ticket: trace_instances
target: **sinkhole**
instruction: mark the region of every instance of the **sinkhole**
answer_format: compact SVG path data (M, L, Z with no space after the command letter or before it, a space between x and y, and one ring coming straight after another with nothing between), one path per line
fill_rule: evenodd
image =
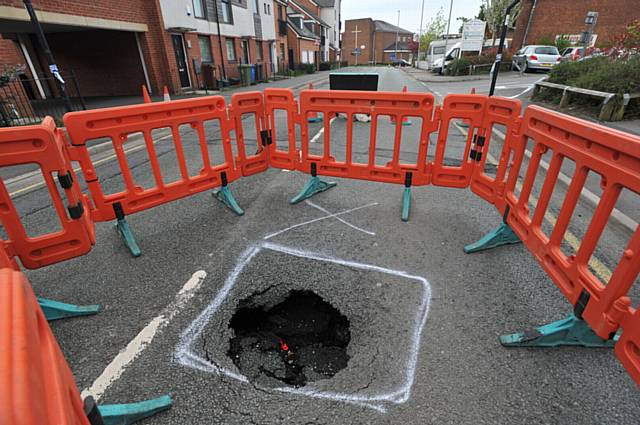
M281 301L267 305L256 305L252 297L241 301L229 324L234 333L230 341L229 357L244 376L253 382L272 387L280 386L284 383L294 387L301 387L312 381L330 378L346 367L349 359L347 348L351 338L349 320L334 307L314 292L296 290L288 293Z

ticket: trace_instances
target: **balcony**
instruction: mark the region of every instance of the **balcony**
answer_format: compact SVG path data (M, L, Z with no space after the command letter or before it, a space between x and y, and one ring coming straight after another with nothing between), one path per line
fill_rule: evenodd
M283 20L278 20L278 32L279 36L286 36L288 31L287 25L287 21Z

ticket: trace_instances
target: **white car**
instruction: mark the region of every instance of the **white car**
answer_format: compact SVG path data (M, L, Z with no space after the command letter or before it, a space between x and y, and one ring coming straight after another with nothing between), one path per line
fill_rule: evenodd
M524 72L531 70L549 70L554 66L561 61L562 57L555 46L537 45L531 45L529 46L525 46L513 55L512 64L512 69Z

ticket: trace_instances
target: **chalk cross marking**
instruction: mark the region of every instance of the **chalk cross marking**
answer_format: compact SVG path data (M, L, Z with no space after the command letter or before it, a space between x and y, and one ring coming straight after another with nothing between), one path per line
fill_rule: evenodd
M267 240L293 229L317 222L323 220L330 218L335 218L345 224L354 229L373 236L375 235L375 233L362 229L338 217L362 209L378 205L379 203L375 202L336 213L332 213L322 207L307 200L306 203L311 206L327 214L327 215L303 222L294 225L268 235L262 239Z

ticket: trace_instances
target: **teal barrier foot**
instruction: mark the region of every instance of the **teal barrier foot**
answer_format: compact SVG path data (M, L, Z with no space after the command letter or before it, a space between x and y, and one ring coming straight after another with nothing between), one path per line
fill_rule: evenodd
M115 226L123 241L133 257L138 257L141 255L141 251L130 229L126 220L124 212L120 203L116 201L113 206L117 221L116 222Z
M299 194L290 200L290 204L296 204L300 202L305 199L307 199L318 193L325 191L337 185L337 183L333 182L328 182L321 179L317 176L312 176L307 182L304 187Z
M409 219L411 203L411 188L407 186L404 190L402 204L402 221L408 221Z
M156 414L160 412L171 408L173 401L170 396L167 395L157 398L136 403L105 405L97 406L92 396L87 397L84 401L84 409L91 424L117 425L125 425L132 424L138 421Z
M322 122L323 120L324 119L320 116L315 116L317 117L311 117L307 118L307 122L309 123L313 123Z
M508 244L513 244L521 242L519 238L507 224L503 222L499 227L490 232L479 240L464 247L464 252L468 254L489 249Z
M402 121L402 125L404 126L408 126L412 125L412 121L411 120L407 118L407 119Z
M60 302L48 299L37 297L38 302L47 320L50 321L67 318L97 314L100 309L100 305L93 305L81 306L70 304Z
M618 339L618 335L610 340L605 340L601 338L590 328L586 322L571 314L567 318L536 328L526 330L523 332L500 336L500 342L504 346L545 347L568 346L580 346L596 348L608 348L613 347Z
M124 218L116 221L116 227L125 244L133 257L138 257L141 255L141 251L128 225L127 221Z
M239 206L232 193L227 185L223 185L220 189L213 190L213 196L225 205L235 213L240 216L244 215L244 210Z

